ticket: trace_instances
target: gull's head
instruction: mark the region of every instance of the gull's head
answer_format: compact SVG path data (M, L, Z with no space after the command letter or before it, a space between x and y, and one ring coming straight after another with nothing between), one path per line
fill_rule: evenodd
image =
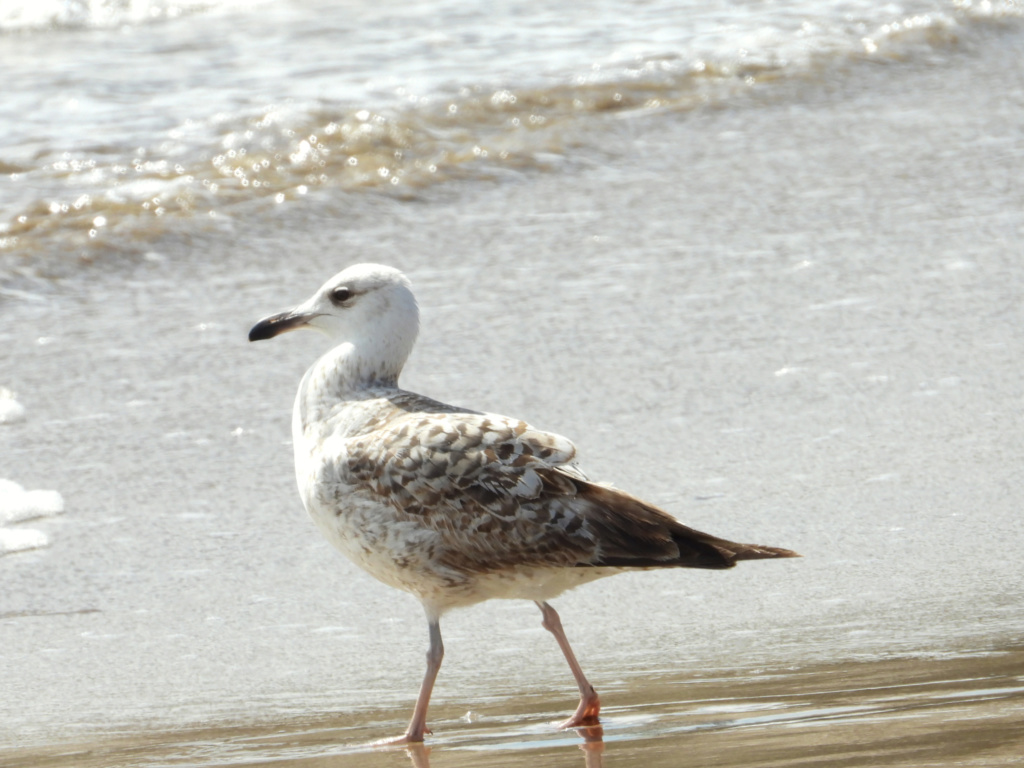
M376 378L396 379L411 351L418 332L418 308L408 280L400 270L378 264L359 264L347 268L330 279L308 299L297 307L262 319L249 331L249 341L257 341L272 338L284 332L306 328L317 330L329 337L335 346L345 345L354 364L366 369L364 375Z

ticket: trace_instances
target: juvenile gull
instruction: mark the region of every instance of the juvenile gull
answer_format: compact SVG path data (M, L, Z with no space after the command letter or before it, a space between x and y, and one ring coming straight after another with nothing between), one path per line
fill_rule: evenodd
M597 724L600 705L598 695L584 676L549 600L577 585L628 570L674 567L725 569L742 560L798 556L785 549L734 543L686 527L665 512L622 491L587 481L573 463L577 449L565 437L535 429L521 420L454 407L399 388L397 380L418 336L418 308L407 278L395 268L362 263L339 272L299 307L260 320L249 332L250 341L266 340L286 331L310 327L326 334L333 346L303 375L294 405L292 426L297 482L306 511L330 542L378 580L419 597L430 625L427 669L409 726L393 743L421 742L425 736L428 702L444 654L439 619L447 610L494 598L533 600L541 610L544 627L555 636L581 691L579 706L562 728Z

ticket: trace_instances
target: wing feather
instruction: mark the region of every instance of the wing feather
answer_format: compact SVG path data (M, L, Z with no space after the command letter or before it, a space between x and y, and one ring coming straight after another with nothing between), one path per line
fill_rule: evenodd
M668 567L729 568L739 559L794 556L789 551L734 543L688 528L667 513L621 491L587 482L572 463L577 450L567 438L534 429L520 420L444 407L431 409L421 402L419 407L402 407L374 422L372 429L349 438L338 478L356 492L369 495L439 535L440 543L434 555L441 566L465 573L493 572L522 566L644 568Z

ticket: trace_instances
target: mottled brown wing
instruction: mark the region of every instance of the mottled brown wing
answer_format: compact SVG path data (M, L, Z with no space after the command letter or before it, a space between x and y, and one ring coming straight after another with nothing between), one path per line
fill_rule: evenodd
M576 453L571 442L557 435L538 431L520 421L483 414L461 412L439 413L407 412L394 416L371 433L349 440L346 480L443 535L444 551L440 554L443 564L456 570L479 572L521 566L656 568L661 567L729 568L738 560L796 556L787 550L734 543L684 526L669 514L626 493L582 480L570 464Z
M446 543L445 565L460 570L496 570L515 564L573 566L591 559L595 542L582 529L583 521L572 515L569 503L577 491L571 466L576 447L564 437L536 430L521 421L483 413L399 413L370 433L348 440L345 479L404 513L420 518L423 525L442 533Z

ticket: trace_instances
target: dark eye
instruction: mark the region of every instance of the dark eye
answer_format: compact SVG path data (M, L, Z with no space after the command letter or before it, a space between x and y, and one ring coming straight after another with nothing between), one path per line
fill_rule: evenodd
M332 302L339 305L344 303L351 298L351 291L346 287L339 287L334 289L333 289L330 295Z

